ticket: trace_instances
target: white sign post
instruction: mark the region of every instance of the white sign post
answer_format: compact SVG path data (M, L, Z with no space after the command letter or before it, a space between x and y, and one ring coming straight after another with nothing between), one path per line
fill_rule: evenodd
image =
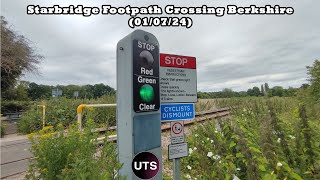
M197 102L197 82L196 61L196 57L191 57L178 55L166 54L160 54L160 89L161 111L161 121L176 121L171 123L171 143L168 147L168 155L169 159L173 159L173 174L175 180L181 179L180 174L180 158L183 157L188 156L188 144L184 142L184 129L183 120L194 119L194 105L193 103Z
M184 125L183 121L176 121L174 122L170 122L171 132L171 143L168 147L168 157L169 159L173 159L174 173L174 179L181 179L180 174L180 158L188 155L188 144L186 143L184 143Z

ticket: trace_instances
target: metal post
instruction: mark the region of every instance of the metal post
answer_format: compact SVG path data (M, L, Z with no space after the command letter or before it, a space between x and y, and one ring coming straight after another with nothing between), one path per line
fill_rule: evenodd
M38 107L41 106L42 108L42 122L44 128L45 126L45 110L46 106L44 105L37 105L37 113L38 111Z
M177 159L173 159L173 174L174 180L179 180L181 179L180 170L180 158L175 158Z
M78 128L80 132L82 128L82 112L84 107L85 109L86 105L87 104L82 104L78 106L77 109L77 118Z
M135 156L143 152L149 152L156 156L159 161L159 171L152 180L162 180L162 158L161 135L160 108L160 94L159 87L160 83L159 70L159 43L157 39L153 34L140 30L136 30L119 41L117 45L117 131L118 161L123 164L118 173L122 176L126 176L127 180L136 180L140 178L133 172L132 163Z
M77 118L78 126L78 130L81 131L82 127L82 112L78 113L77 114Z
M43 105L43 127L45 127L45 111L46 107L47 106Z

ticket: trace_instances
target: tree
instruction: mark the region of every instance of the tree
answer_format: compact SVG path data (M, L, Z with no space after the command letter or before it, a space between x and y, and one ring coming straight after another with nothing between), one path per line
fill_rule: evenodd
M306 89L311 85L307 84L304 84L306 83L302 84L300 88L302 89Z
M246 97L247 96L247 92L243 91L239 91L241 92L238 92L238 96L241 97Z
M44 98L48 98L52 96L51 95L52 86L44 85L39 85L33 82L29 84L28 93L29 97L33 100Z
M74 92L76 91L80 91L81 87L77 85L69 85L61 87L63 92L63 96L67 97L68 98L74 98Z
M8 27L8 23L2 15L1 17L1 83L2 97L6 100L6 94L10 89L14 87L19 77L25 72L37 72L37 66L40 62L43 57L35 52L35 48L31 46L31 42L23 36L19 35Z
M16 100L23 101L27 101L29 100L28 93L28 88L29 82L25 81L20 81L18 86L14 89L16 89Z
M286 90L285 91L285 96L291 97L296 95L297 89L293 88L294 87L290 87Z
M263 97L265 93L263 83L261 86L261 94Z
M256 87L253 87L252 91L253 89L253 95L255 96L259 96L260 94L260 89L259 88L255 86Z
M316 101L319 101L320 99L320 62L319 60L315 60L312 67L308 66L307 67L309 77L310 75L309 80L311 84L310 87L312 96L314 97Z
M233 89L225 88L222 90L222 96L223 98L227 98L234 97L234 94L232 90Z
M82 98L87 98L89 99L94 98L93 90L93 86L88 84L89 85L86 85L82 86L81 91L80 89L79 96Z
M18 81L16 86L11 88L10 89L10 90L5 93L5 99L8 100L14 100L23 101L27 101L29 100L28 93L28 86L29 82L25 81Z
M250 96L259 96L260 94L260 89L259 88L255 86L256 87L251 88L253 89L248 89L247 94Z
M198 98L202 99L206 99L210 98L210 97L208 93L199 91L198 94Z
M264 89L267 94L269 90L269 86L268 83L265 83L265 88Z
M247 95L252 96L253 96L253 91L250 87L247 91Z
M114 89L107 85L105 85L101 83L100 84L96 84L93 86L93 90L94 98L97 98L107 94L112 94L114 91Z
M271 89L272 95L273 96L277 96L281 97L284 96L284 91L283 87L279 86L276 86Z

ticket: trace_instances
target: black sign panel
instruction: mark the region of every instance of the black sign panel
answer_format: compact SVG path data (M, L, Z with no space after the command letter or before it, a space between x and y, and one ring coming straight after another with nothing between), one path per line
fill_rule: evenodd
M159 110L160 106L159 79L159 47L153 44L146 41L138 40L133 40L133 104L135 112L144 112L155 111Z

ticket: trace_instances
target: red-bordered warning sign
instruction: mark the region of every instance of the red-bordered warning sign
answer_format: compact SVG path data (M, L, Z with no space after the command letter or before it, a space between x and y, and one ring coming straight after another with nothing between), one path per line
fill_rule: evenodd
M160 65L159 69L160 77L160 97L161 103L193 103L197 102L197 73L196 58L194 57L160 53Z
M171 128L171 131L175 134L180 134L183 130L183 124L180 122L174 122Z
M184 141L184 125L183 121L176 121L174 122L170 122L171 130L171 144L183 143Z

